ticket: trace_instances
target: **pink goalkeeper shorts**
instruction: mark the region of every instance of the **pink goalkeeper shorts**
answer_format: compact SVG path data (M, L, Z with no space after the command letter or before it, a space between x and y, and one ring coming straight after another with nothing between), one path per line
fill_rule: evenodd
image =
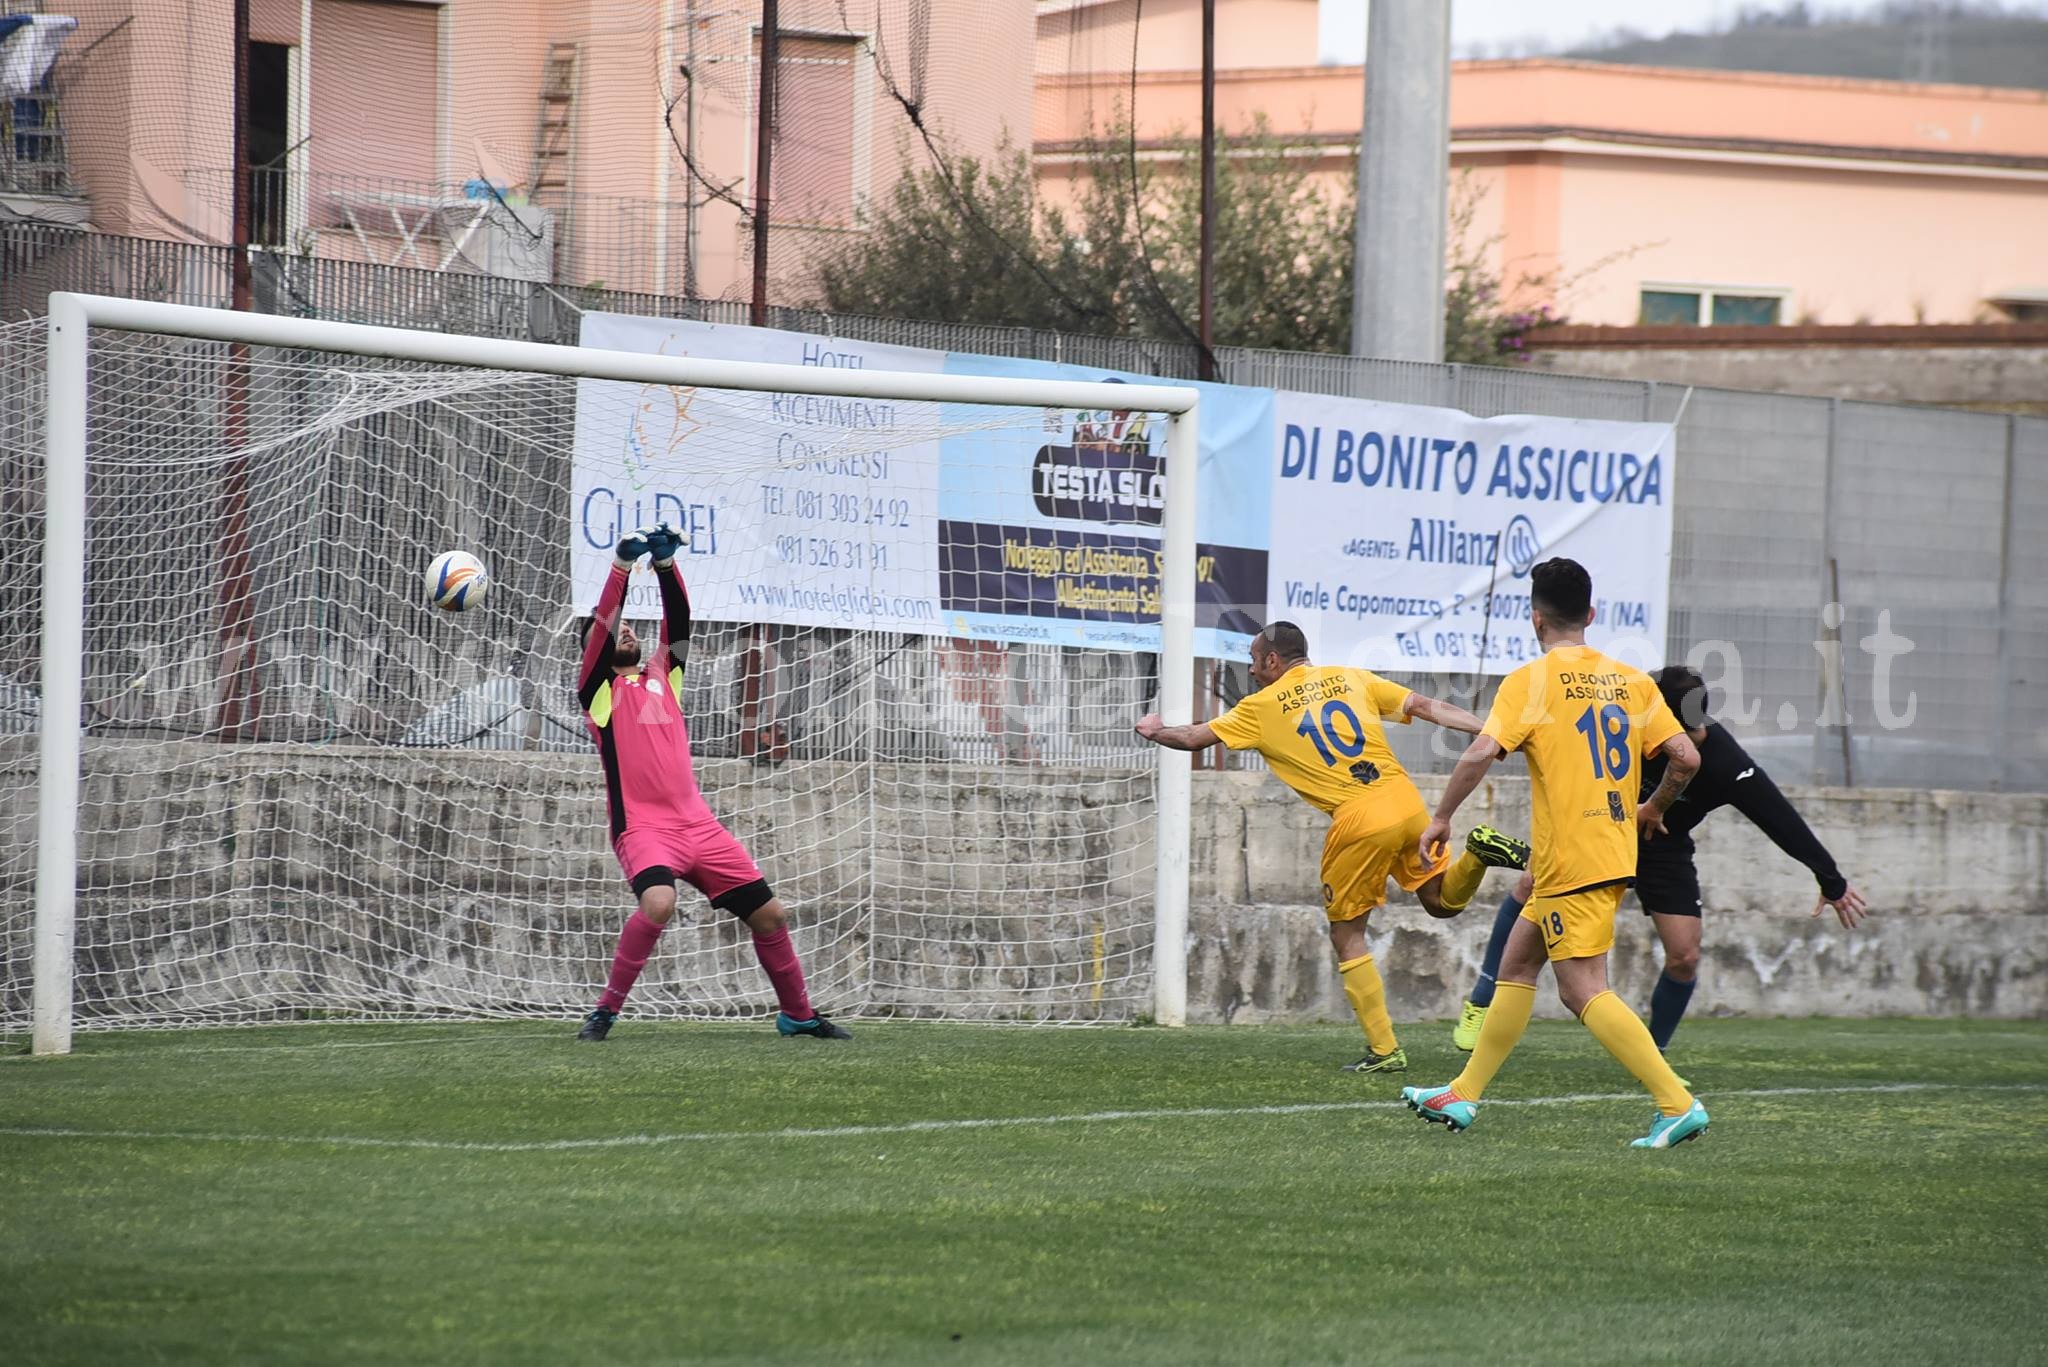
M627 880L637 894L656 884L676 880L685 881L713 902L725 894L763 880L763 875L742 844L721 824L714 820L687 827L630 827L614 841L614 848Z

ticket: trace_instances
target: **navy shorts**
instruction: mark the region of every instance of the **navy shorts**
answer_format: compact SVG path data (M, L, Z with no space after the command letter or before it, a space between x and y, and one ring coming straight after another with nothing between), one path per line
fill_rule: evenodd
M1641 852L1634 884L1635 891L1645 914L1677 915L1699 917L1702 913L1702 896L1695 862L1690 852L1674 857L1651 857L1648 846Z

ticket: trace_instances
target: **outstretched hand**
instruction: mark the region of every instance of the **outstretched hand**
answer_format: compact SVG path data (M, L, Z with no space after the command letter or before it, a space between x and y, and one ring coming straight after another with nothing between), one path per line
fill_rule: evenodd
M1811 914L1815 919L1820 916L1823 908L1832 907L1844 928L1855 930L1869 915L1864 897L1854 885L1846 885L1843 895L1832 902L1823 895L1817 901Z
M644 529L637 535L642 537L657 566L665 565L671 562L681 546L687 544L687 538L666 520L653 527Z
M1162 716L1156 712L1141 717L1133 727L1137 735L1152 742L1165 728Z
M649 551L649 545L644 533L635 532L621 539L617 545L615 553L619 561L629 564L634 564Z

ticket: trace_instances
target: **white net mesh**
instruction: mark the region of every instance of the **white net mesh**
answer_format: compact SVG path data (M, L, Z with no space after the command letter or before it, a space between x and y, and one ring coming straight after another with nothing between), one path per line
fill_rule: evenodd
M683 697L702 790L789 907L815 1001L830 1011L1023 1020L1120 1019L1148 1009L1152 902L1152 760L1128 729L1156 692L1155 656L944 637L930 593L940 470L1028 519L1032 492L994 477L1020 444L1064 440L1072 413L894 402L888 420L795 396L612 386L599 403L574 380L96 332L90 365L85 701L75 991L79 1026L581 1013L600 989L630 897L608 843L603 778L574 694L579 612L588 609L614 527L668 514L695 532L681 564L697 615ZM0 805L0 1029L18 1034L28 1019L34 884L42 502L42 331L22 324L0 332ZM636 1016L736 1016L774 1009L744 928L683 888L681 908L630 1002ZM573 453L596 437L687 492L662 503L620 488L610 506L577 489ZM479 554L493 579L482 605L457 615L427 606L424 567L449 548ZM1045 588L1040 568L968 578L985 611ZM989 567L1006 548L954 544L944 553ZM1157 543L1136 534L1107 541L1143 556Z

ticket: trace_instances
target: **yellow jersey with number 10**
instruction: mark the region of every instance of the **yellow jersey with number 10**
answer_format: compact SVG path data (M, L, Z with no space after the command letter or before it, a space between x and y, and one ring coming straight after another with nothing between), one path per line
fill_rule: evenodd
M1559 647L1504 677L1482 731L1508 751L1525 754L1531 779L1534 896L1550 898L1635 877L1638 842L1636 819L1643 756L1654 752L1681 729L1651 678L1587 646Z
M1274 775L1312 805L1329 814L1360 797L1386 795L1403 809L1421 799L1387 743L1383 722L1408 723L1402 708L1411 691L1363 669L1306 664L1295 667L1266 688L1243 699L1227 713L1208 723L1220 740L1232 750L1254 749L1265 757Z

